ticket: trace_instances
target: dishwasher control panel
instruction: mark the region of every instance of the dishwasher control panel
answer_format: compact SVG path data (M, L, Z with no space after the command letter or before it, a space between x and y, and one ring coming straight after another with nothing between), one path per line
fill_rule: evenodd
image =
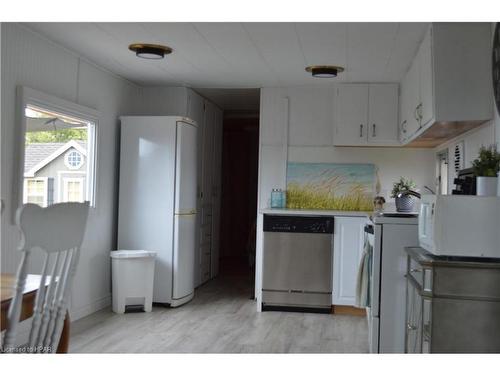
M264 224L263 226L264 232L278 232L301 233L334 233L334 217L322 216L303 216L281 215L264 215Z

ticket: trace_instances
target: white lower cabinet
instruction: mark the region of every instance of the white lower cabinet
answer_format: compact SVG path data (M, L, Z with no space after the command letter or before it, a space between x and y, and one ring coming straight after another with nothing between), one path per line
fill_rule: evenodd
M344 305L351 306L355 305L356 283L358 269L363 250L364 240L364 227L367 222L366 217L336 217L335 218L333 259L333 278L332 305Z

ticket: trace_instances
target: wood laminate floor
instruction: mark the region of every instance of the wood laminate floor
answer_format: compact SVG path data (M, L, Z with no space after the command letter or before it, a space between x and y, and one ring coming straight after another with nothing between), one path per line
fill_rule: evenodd
M284 312L257 312L255 302L249 298L253 290L248 280L235 277L221 277L207 283L196 290L195 297L189 304L176 308L154 306L152 313L128 313L121 315L112 313L110 309L102 310L73 323L71 329L70 352L103 353L263 353L368 353L367 318L353 316Z

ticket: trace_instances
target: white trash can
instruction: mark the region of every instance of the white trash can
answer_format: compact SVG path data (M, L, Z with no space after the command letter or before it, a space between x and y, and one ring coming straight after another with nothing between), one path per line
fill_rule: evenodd
M143 250L117 250L110 253L112 260L112 308L115 313L124 313L127 306L133 306L144 305L144 312L152 312L152 304L154 277L154 271L156 252Z

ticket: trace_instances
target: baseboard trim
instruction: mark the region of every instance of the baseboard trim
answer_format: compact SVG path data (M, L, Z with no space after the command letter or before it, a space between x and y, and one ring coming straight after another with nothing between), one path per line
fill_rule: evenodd
M357 308L353 306L332 305L332 314L343 315L366 316L366 310L363 308Z
M91 314L111 305L111 294L106 295L108 296L103 297L92 302L77 309L70 309L70 315L71 321L75 321L80 319Z

